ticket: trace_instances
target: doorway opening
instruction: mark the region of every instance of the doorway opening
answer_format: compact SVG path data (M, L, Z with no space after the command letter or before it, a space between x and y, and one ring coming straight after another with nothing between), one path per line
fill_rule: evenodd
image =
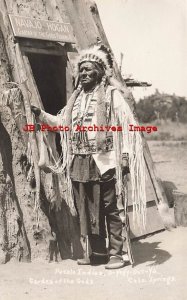
M43 54L27 53L27 55L33 74L40 96L44 107L45 111L55 116L66 104L67 97L66 94L66 68L67 62L64 56L50 55ZM56 144L57 150L59 154L61 153L60 136L59 134L56 134Z
M56 115L66 104L66 61L62 56L28 53L27 55L29 60L35 81L44 107L46 112Z

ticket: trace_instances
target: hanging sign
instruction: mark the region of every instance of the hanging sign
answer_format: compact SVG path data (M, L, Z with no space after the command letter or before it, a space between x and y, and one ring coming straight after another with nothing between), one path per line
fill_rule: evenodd
M75 39L73 33L72 28L70 23L63 23L45 20L43 20L31 18L20 16L9 14L10 21L13 29L14 36L27 38L44 40L53 41L66 42L75 43Z

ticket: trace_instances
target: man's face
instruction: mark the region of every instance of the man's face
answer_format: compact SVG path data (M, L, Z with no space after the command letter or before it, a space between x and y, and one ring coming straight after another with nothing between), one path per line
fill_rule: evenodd
M88 91L94 87L96 86L97 82L97 76L98 78L97 72L94 65L90 62L85 62L81 64L79 68L80 80L83 87L83 89L88 90Z

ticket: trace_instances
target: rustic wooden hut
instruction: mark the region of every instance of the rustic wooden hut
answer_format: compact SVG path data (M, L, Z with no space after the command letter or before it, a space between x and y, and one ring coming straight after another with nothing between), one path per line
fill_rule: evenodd
M0 262L4 263L14 258L20 261L29 261L35 258L46 258L48 250L48 244L51 237L51 231L56 233L61 259L81 257L82 248L79 241L79 230L78 221L74 212L65 201L63 195L63 180L60 176L44 172L38 165L39 160L40 136L36 131L28 133L23 132L24 124L33 124L34 120L29 106L34 105L44 108L47 112L55 114L64 106L73 89L72 82L72 60L78 51L100 41L109 45L101 23L96 5L89 0L1 0L0 5L0 89L1 93L0 112L0 255ZM156 198L152 199L154 209L149 218L154 214L154 225L150 225L145 234L163 228L154 202L165 201L164 195L159 181L155 180L156 176L149 151L145 142L145 155L151 180L155 183ZM60 149L59 142L53 133L48 133L48 140L52 146L53 155L57 156ZM115 76L123 83L127 98L131 99L131 95L127 89L119 71L115 63Z

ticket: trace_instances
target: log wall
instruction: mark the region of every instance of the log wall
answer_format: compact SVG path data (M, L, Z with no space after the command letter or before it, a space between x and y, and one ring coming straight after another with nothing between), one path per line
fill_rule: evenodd
M79 239L79 231L77 221L77 217L72 215L68 206L64 200L59 187L60 183L57 176L51 174L47 175L39 169L38 164L39 157L37 136L34 134L22 134L20 126L26 123L32 123L32 116L30 108L31 103L38 106L40 100L25 58L22 54L18 41L14 38L7 13L12 13L16 15L21 15L41 19L67 22L67 16L62 3L59 11L57 3L54 0L50 1L5 0L0 3L0 59L0 90L2 95L0 105L1 112L0 133L0 232L2 237L0 241L0 262L4 263L11 259L16 259L20 261L29 261L37 258L46 259L48 255L49 240L51 239L51 230L56 233L61 258L81 257L82 249ZM16 109L21 111L21 119L16 116ZM20 99L15 98L13 91L19 94Z

